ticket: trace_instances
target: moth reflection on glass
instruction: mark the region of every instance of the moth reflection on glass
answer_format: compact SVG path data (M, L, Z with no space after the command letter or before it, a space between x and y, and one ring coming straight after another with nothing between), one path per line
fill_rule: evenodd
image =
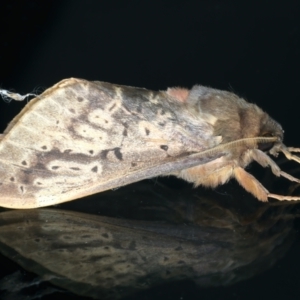
M281 151L288 159L300 162L300 158L292 154L300 149L287 147L282 143L283 133L281 126L257 106L248 102L232 93L197 85L190 90L182 88L170 88L165 91L153 91L141 88L117 85L103 82L69 78L58 83L27 103L23 110L12 120L2 135L0 143L0 206L12 208L33 208L61 203L156 176L173 175L198 185L213 187L226 183L229 179L234 178L249 192L262 201L267 201L269 197L281 200L300 200L300 197L296 197L272 194L257 180L244 169L254 160L264 167L270 167L274 174L296 182L300 180L282 171L269 155L277 156ZM21 101L24 96L1 90L1 94Z

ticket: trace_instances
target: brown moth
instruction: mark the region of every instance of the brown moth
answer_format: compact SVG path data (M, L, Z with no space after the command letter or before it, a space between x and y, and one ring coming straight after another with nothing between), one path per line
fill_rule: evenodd
M261 201L267 201L268 197L280 200L300 200L300 197L283 196L270 193L251 175L243 169L254 160L264 167L269 166L274 174L296 182L300 180L282 171L272 159L262 150L270 148L269 153L276 157L280 151L289 159L300 162L300 158L290 153L300 152L299 148L288 148L282 143L283 133L281 126L255 105L247 102L232 93L197 85L190 90L179 88L170 88L166 91L152 91L141 88L123 86L102 82L70 78L63 80L29 102L25 107L10 123L0 138L0 206L11 208L32 208L56 204L132 183L143 179L161 175L173 175L198 185L213 187L223 184L233 177L248 191ZM23 100L25 96L11 93L7 95L16 100Z

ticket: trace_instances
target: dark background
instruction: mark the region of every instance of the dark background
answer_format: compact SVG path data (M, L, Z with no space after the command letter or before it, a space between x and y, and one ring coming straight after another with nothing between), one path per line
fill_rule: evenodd
M299 103L300 37L300 18L298 1L224 1L220 0L200 1L84 1L77 0L67 1L2 1L0 5L0 87L22 93L39 92L65 78L76 77L160 90L173 86L190 87L197 83L220 89L231 90L250 101L259 105L285 128L285 143L291 146L300 147L299 129L300 119ZM209 289L203 290L203 294L193 295L193 287L178 287L177 299L236 299L273 298L298 299L300 292L299 242L276 267L255 278L228 288ZM26 103L8 102L0 101L0 119L2 132L13 116L17 114ZM162 289L159 293L162 299L167 296Z

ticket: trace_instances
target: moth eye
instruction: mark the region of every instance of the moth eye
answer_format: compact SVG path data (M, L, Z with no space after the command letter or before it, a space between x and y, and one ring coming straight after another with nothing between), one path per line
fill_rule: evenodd
M274 137L274 134L269 132L266 132L261 135L264 137Z
M269 142L265 143L259 143L258 148L259 149L262 151L268 151L274 146L274 142ZM267 137L274 137L274 134L269 132L265 132L267 133L264 133L260 136Z
M259 143L258 148L259 150L264 151L269 151L272 147L273 149L274 143L275 142L270 142L266 143Z

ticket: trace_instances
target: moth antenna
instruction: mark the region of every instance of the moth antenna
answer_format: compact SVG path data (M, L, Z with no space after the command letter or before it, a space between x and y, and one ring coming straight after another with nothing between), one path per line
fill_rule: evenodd
M288 160L293 160L299 163L300 163L300 157L297 156L292 154L291 152L300 152L300 149L298 148L289 148L281 147L280 149L283 154L285 155ZM289 149L293 149L292 151Z
M252 147L257 145L259 143L263 143L276 142L278 138L274 137L254 137L252 138L245 138L219 145L215 147L204 151L198 154L195 154L195 156L203 156L207 154L212 154L217 153L221 150L229 149L242 145L247 145Z

